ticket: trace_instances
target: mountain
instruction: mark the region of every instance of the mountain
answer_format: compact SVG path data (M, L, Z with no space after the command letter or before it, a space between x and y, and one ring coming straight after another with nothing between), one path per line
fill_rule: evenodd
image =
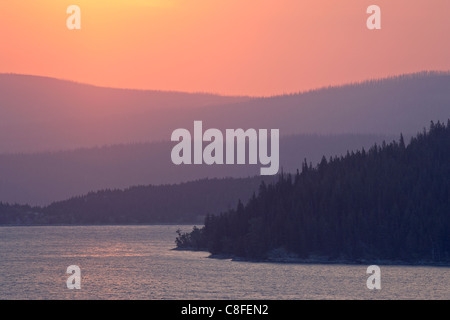
M197 111L192 117L203 115L203 121L210 127L216 127L220 129L240 127L267 128L279 128L282 135L307 133L330 134L356 133L361 134L373 134L396 135L400 132L411 135L423 129L423 124L432 121L446 121L450 113L450 72L423 72L382 79L378 79L335 87L324 88L302 93L266 98L253 99L248 101L234 104L227 107L217 106Z
M0 153L32 152L100 146L111 144L166 140L170 140L170 135L173 130L169 124L178 117L190 112L194 109L245 101L250 97L228 97L211 94L197 93L165 92L160 91L105 88L68 81L44 77L12 74L0 74Z
M152 142L77 149L68 151L45 152L28 154L0 154L0 200L5 202L35 205L47 205L55 201L60 201L90 192L105 189L122 189L138 185L146 185L173 184L205 178L246 177L259 175L259 165L187 165L177 166L172 163L170 157L173 142ZM344 155L348 151L371 147L372 143L380 143L384 140L391 141L397 138L393 136L343 134L341 135L295 135L282 137L280 141L280 167L286 172L295 172L305 158L315 164L324 156Z
M219 179L204 179L177 184L155 186L155 185L136 186L124 189L102 190L50 204L44 207L33 207L26 205L13 205L0 203L0 224L7 225L15 224L23 225L44 224L48 225L57 224L139 224L172 223L198 223L208 214L213 214L234 207L240 198L245 202L255 193L262 182L269 183L275 181L276 176L257 176L247 178L233 179L229 178Z
M190 233L180 233L176 241L179 248L208 249L212 254L232 255L249 259L265 259L274 260L294 258L304 261L365 261L398 261L410 263L450 263L450 120L446 124L432 122L429 130L418 134L407 145L403 138L390 144L375 145L367 151L363 150L328 160L324 158L315 168L304 162L301 172L294 175L284 175L274 184L262 184L258 195L253 197L247 202L240 202L235 209L225 211L218 215L206 216L203 229L196 228Z
M445 121L449 114L450 98L450 72L423 72L387 78L287 95L262 98L238 97L224 97L215 95L131 90L104 88L41 77L5 74L0 75L0 153L51 151L108 145L170 140L171 133L178 128L192 129L194 120L202 120L206 128L233 128L280 129L281 135L302 134L371 134L396 135L400 132L412 134L422 129L424 121Z
M4 202L43 205L92 191L111 188L125 188L135 185L179 183L209 177L246 177L258 174L258 166L243 165L203 166L174 166L169 158L173 143L169 142L172 131L178 127L192 130L193 120L203 120L205 128L214 127L223 130L229 128L279 128L281 133L280 148L280 164L285 172L294 172L304 158L316 165L322 156L342 155L349 151L398 138L398 131L406 136L421 130L426 121L446 120L450 109L450 72L424 72L396 77L320 89L308 92L264 98L250 97L225 97L211 94L149 91L106 88L43 77L7 74L0 75L0 200Z

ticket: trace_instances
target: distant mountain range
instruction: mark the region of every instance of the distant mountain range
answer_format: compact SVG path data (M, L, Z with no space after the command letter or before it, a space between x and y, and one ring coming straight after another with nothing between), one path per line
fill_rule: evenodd
M259 165L204 165L176 166L171 162L170 155L173 142L154 142L79 149L75 150L29 154L14 154L0 155L0 201L15 203L38 205L46 205L54 201L64 200L73 196L82 195L90 191L105 189L125 188L137 185L180 183L203 178L246 177L259 175ZM345 154L347 150L353 150L371 146L374 142L391 141L399 137L367 135L337 135L333 136L305 135L284 136L280 141L280 165L284 171L295 172L305 158L315 164L325 155L326 157Z
M108 144L170 140L170 134L173 130L170 125L178 116L191 112L195 109L246 101L251 98L245 97L228 97L210 94L152 91L105 88L68 81L36 76L9 74L0 74L0 153L51 151L65 149L100 146Z
M412 134L423 129L424 123L431 121L445 121L450 109L450 72L425 72L335 87L324 88L308 92L265 98L229 97L207 94L190 94L186 93L130 90L103 88L48 78L20 75L0 74L0 153L49 151L116 144L170 140L171 133L178 128L192 128L194 120L202 120L205 127L222 129L231 128L255 128L280 129L280 135L311 133L324 134L340 134L344 133L367 134Z
M178 183L209 177L248 177L258 174L259 165L188 166L174 166L170 159L170 151L174 143L169 141L172 131L180 127L192 130L193 120L202 120L205 128L255 128L280 129L280 164L284 171L295 172L305 158L315 164L324 156L342 155L349 151L397 139L400 131L406 138L427 126L432 121L445 121L450 114L450 72L424 72L336 87L324 88L308 92L264 98L252 97L227 97L210 94L130 90L105 88L42 77L8 74L0 74L0 201L36 205L44 205L96 190L112 188L125 188L136 185Z

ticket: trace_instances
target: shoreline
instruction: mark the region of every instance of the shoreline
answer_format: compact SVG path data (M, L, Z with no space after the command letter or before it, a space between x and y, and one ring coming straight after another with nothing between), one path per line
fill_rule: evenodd
M264 263L281 264L299 264L312 265L316 264L323 265L359 265L364 266L375 265L413 267L450 267L450 262L438 262L424 261L410 262L398 260L384 260L380 259L372 260L361 259L351 260L340 259L330 260L326 258L294 258L290 257L280 258L252 259L237 256L228 254L211 254L206 258L221 260L230 260L234 262ZM174 248L170 250L182 251L203 252L210 252L204 249L182 248Z
M141 223L119 224L0 224L0 227L48 227L75 226L159 226L157 225L164 226L191 226L202 225L198 223L190 223L188 222L184 223L179 223Z

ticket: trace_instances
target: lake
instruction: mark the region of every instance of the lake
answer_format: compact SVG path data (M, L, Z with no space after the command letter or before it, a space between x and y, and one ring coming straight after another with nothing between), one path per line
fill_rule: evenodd
M450 299L450 267L404 266L381 266L381 290L369 290L366 286L367 277L365 265L347 265L244 262L209 258L210 253L172 250L175 246L176 230L189 231L193 226L156 225L152 226L44 226L0 227L0 299L153 299L275 299L279 300L308 299ZM66 268L71 265L78 265L81 270L81 289L68 290L66 283L67 279Z

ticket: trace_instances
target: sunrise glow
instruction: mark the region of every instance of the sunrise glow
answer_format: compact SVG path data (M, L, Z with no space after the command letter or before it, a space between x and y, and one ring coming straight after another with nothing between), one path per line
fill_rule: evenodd
M323 86L424 70L450 70L450 42L445 40L450 26L448 15L450 4L447 0L436 0L433 6L425 6L427 1L378 1L383 13L383 28L372 32L365 27L367 16L366 9L372 2L355 0L335 1L320 0L315 2L292 0L278 1L264 0L260 1L162 0L142 0L90 1L86 0L38 1L25 0L0 2L0 72L42 75L106 86L129 88L210 92L226 94L269 95L301 91ZM71 4L80 5L82 15L82 29L71 31L64 26L67 18L66 9Z

